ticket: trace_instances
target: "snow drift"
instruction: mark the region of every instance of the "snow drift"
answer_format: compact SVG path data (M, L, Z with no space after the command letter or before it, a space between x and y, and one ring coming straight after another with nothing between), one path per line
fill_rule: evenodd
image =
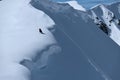
M48 30L53 28L54 23L48 16L41 11L36 9L29 4L30 0L4 0L0 2L0 24L0 79L3 80L29 80L30 78L30 70L26 67L20 64L21 62L21 61L25 60L32 61L35 57L36 56L38 51L42 51L44 49L48 46L51 45L51 46L57 44L57 43L51 32ZM39 30L40 28L42 29L45 34L46 35L40 34ZM49 54L45 54L48 56L43 60L47 60ZM43 65L47 63L46 62L42 62ZM54 47L56 47L55 45ZM51 51L50 49L49 51Z

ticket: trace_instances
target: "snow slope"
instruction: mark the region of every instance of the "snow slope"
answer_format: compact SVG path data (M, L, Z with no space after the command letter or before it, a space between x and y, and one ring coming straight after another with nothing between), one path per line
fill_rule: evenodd
M104 13L101 8L94 10L93 8L92 12L93 15L88 14L89 12L82 11L77 9L77 10L67 3L55 3L49 0L32 0L30 3L30 0L19 0L21 1L13 0L5 0L0 2L1 6L0 11L0 19L1 19L0 23L1 27L0 28L0 61L0 79L5 80L120 80L120 71L119 67L120 67L119 61L120 57L120 47L112 40L105 34L101 31L95 23L102 21L108 26L109 25L113 26L112 28L108 27L112 30L113 27L113 32L112 34L116 32L117 28L113 20L110 24L109 20L111 17L107 15L108 11ZM40 29L46 34L40 34L39 29ZM54 29L54 31L52 34L49 30ZM94 20L97 16L100 20ZM108 20L106 16L110 18ZM58 52L60 54L54 54ZM104 22L104 20L107 21L108 22ZM95 11L98 10L98 13ZM107 8L102 7L105 9ZM112 35L115 36L117 35Z
M56 25L56 30L54 33L54 35L56 39L62 48L62 52L60 54L52 55L48 62L48 67L41 70L42 69L36 69L34 66L34 69L32 71L32 80L41 80L39 79L46 80L119 80L120 78L118 74L120 74L120 71L119 66L120 68L119 61L119 57L120 49L118 45L106 35L93 23L92 19L90 19L87 13L80 11L76 10L72 8L67 4L55 3L48 0L35 0L37 1L32 1L31 4L36 8L43 11L53 19ZM39 62L38 64L35 66L39 66Z
M0 41L0 79L3 80L29 80L30 76L30 70L24 66L19 63L25 59L30 61L35 58L36 55L38 51L42 51L42 50L47 48L47 46L52 47L53 44L57 44L57 43L51 32L48 30L51 28L53 28L54 22L45 14L41 11L36 9L29 4L30 0L4 0L0 2ZM39 28L41 28L45 34L46 35L40 34L39 29ZM46 55L49 56L46 51L43 57L46 61L48 58L44 56ZM46 63L45 61L41 64L45 65ZM52 54L51 52L50 56ZM50 49L49 51L51 51Z
M102 4L97 6L92 9L92 13L93 12L96 14L91 14L95 17L97 16L98 18L99 16L100 21L104 22L107 26L107 27L109 30L109 34L110 38L114 40L119 46L120 44L120 36L119 38L120 34L120 30L119 25L120 27L119 22L119 17L120 19L119 15L119 11L116 10L119 10L119 1L118 3L115 3L112 5L106 6L108 5L102 5ZM117 5L115 6L114 7L115 4ZM96 22L99 23L99 21ZM97 19L93 19L95 20Z
M115 21L111 21L111 22L109 21L114 19L114 13L109 10L102 5L100 6L103 12L103 16L102 16L104 21L107 25L110 30L111 30L110 36L119 46L120 44L120 31L118 27L115 23Z

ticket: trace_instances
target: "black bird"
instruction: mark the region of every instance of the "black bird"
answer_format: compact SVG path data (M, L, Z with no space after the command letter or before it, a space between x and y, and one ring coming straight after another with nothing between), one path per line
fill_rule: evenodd
M44 33L43 32L40 28L39 31L41 34L46 34Z

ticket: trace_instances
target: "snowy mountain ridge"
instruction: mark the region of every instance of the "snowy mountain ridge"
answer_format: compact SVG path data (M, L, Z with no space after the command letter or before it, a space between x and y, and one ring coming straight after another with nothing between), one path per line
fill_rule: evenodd
M75 0L71 0L73 1L67 1L62 3L67 3L75 9L78 10L82 11L86 11L86 9ZM60 1L60 3L61 3L61 2Z
M84 13L82 13L82 11L84 12L85 10L83 7L81 8L84 9L84 10L81 10L81 9L80 7L79 9L74 7L77 5L71 5L74 4L74 3L78 5L79 4L75 1L66 2L70 4L69 5L64 3L65 4L61 3L55 3L51 1L47 0L43 1L42 0L38 0L39 4L38 3L40 9L40 3L41 5L41 9L44 2L45 3L44 5L46 6L43 6L47 8L45 9L50 9L48 8L52 9L47 11L51 11L50 12L52 11L53 15L54 14L53 12L58 12L63 14L66 13L70 14L69 13L77 15L75 16L80 16L80 14L82 14L90 16L89 15L88 13L87 15L87 12L89 13L89 11L93 10L92 11L92 13L96 14L96 18L97 16L100 17L100 20L97 21L100 21L100 25L101 24L104 25L104 26L101 27L100 27L103 31L109 35L111 39L113 39L119 46L120 44L120 40L118 36L120 36L119 32L120 33L118 28L116 27L120 25L116 25L116 23L119 24L119 19L113 20L115 21L114 24L111 25L115 27L111 27L113 28L111 30L110 28L111 23L108 21L111 21L114 16L111 10L107 9L107 5L101 4L98 5L92 8L93 9L89 10L88 11ZM95 8L99 8L101 12L101 14L99 15L97 15L96 12L94 12L94 9L97 9ZM73 9L79 10L81 11L81 13L79 13L79 11L72 12L74 11ZM86 16L82 17L85 18L84 20L88 21L87 20L85 17ZM49 4L52 4L52 6L49 6ZM38 6L35 5L37 9ZM108 19L104 20L106 19L104 18L110 18ZM118 6L117 10L119 8ZM96 19L93 20L96 21ZM101 23L101 20L103 22ZM41 3L39 2L42 1ZM109 5L110 6L113 4ZM108 14L110 13L111 15ZM105 26L105 27L105 28L103 27ZM37 0L36 1L37 3ZM116 30L113 30L114 29ZM110 32L111 31L111 34Z
M51 61L56 61L52 63L54 64L50 64L48 66L50 65L51 66L45 70L51 71L51 69L59 72L61 72L56 74L58 76L54 76L54 80L59 79L59 78L63 80L65 79L72 80L76 79L77 80L81 79L82 80L118 80L120 79L119 75L117 75L120 71L117 71L116 73L115 66L120 66L120 65L116 63L120 60L119 59L118 56L120 52L120 47L112 40L107 36L109 34L109 30L105 23L104 22L100 22L104 19L101 18L101 21L100 21L97 26L95 22L94 24L94 19L97 19L95 18L93 19L91 14L91 10L86 12L74 9L74 8L67 4L57 3L48 0L39 0L37 1L32 1L31 3L36 9L41 10L47 14L55 23L56 30L54 34L58 42L61 46L63 50L62 49L62 54L58 54L57 58L56 58ZM39 77L36 75L32 76L34 77L33 80L38 80L43 78ZM88 78L85 76L81 76L84 72L86 76L86 71L88 76L89 74L89 78ZM70 65L71 61L75 61L75 64ZM75 55L79 56L76 61ZM47 78L48 80L52 80L53 78L49 77L51 78ZM94 10L92 12L98 16ZM60 68L58 69L53 69L57 67L58 67ZM73 75L72 70L75 74L76 75ZM65 67L61 67L61 64L63 66ZM55 73L53 71L53 76ZM59 63L61 63L60 65L58 66ZM99 28L98 26L100 26L100 30ZM50 67L52 66L54 67L54 68ZM100 17L102 17L102 14L101 15ZM62 60L63 62L59 61ZM58 57L62 56L61 57L61 58ZM119 70L119 68L116 69ZM62 57L64 56L65 58ZM64 62L65 60L65 64ZM69 70L68 68L69 66ZM61 70L62 68L62 72Z
M106 6L102 5L91 10L87 11L81 11L81 7L77 9L73 8L76 6L65 3L57 3L50 0L19 0L19 2L16 0L2 0L0 7L0 20L1 18L0 25L1 25L0 30L0 73L0 79L5 80L120 80L120 67L119 60L120 62L119 29L120 7L119 3L114 4L110 6ZM51 29L55 29L52 31L51 33Z
M107 9L107 5L99 4L101 5L97 5L97 6L93 8L92 8L91 12L93 17L94 23L96 24L102 28L103 31L107 33L110 37L112 39L119 45L120 45L120 36L119 38L120 34L120 28L119 30L120 22L120 18L115 16L117 15L108 8ZM98 11L99 10L101 11L100 14L96 14ZM101 26L101 21L103 26L104 23L104 28L101 27ZM109 6L113 6L111 5L113 4L109 5ZM99 9L97 10L96 8L97 8ZM116 8L117 9L120 7ZM116 4L115 2L114 4ZM119 10L118 11L119 13Z

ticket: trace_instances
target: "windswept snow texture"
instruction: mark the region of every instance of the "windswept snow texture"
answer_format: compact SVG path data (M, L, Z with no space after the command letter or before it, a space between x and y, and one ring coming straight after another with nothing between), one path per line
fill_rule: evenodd
M62 52L60 54L56 54L54 55L50 58L49 59L47 68L39 69L35 67L39 66L39 62L32 70L32 80L119 80L120 78L119 73L120 75L120 66L119 62L120 56L120 47L112 40L105 34L101 31L93 21L88 14L82 11L73 9L71 6L67 4L55 3L48 0L33 0L31 3L34 7L38 9L43 11L54 20L56 28L56 30L54 33L54 35L56 39L62 48Z
M30 70L26 67L20 64L23 60L25 60L32 61L35 57L36 56L38 51L40 52L41 51L49 46L50 47L49 51L51 51L50 55L52 55L52 52L54 52L51 46L57 44L57 43L51 32L47 29L52 29L54 24L55 24L48 16L41 11L36 9L29 4L30 0L4 0L0 2L0 80L30 80L30 74L31 74ZM46 49L46 52L43 52L43 56L41 58L42 66L47 64L47 62L49 55ZM40 27L42 29L45 34L44 35L39 32ZM54 47L56 47L55 45ZM56 50L57 52L57 49ZM42 56L42 53L41 54Z
M85 11L87 10L76 1L72 0L74 1L68 1L64 3L67 3L75 9L78 10Z

